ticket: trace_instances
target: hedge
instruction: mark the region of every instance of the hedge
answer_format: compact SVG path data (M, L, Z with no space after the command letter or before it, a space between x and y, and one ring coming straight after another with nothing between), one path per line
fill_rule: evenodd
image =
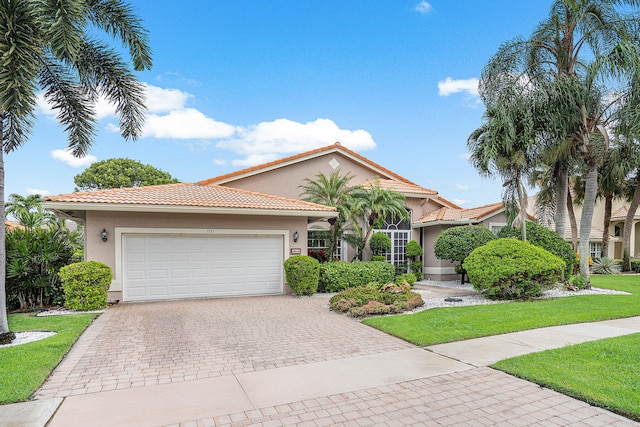
M328 292L338 292L351 287L363 286L371 282L387 283L394 281L395 269L393 265L389 263L377 261L367 262L349 262L339 261L326 263L320 265L320 280L319 289Z

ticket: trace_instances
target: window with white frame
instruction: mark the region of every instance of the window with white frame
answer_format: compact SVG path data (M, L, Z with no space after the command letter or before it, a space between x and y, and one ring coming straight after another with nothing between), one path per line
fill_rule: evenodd
M328 261L330 240L330 230L308 230L308 236L307 240L308 254L320 259L326 256ZM338 259L342 259L342 244L341 239L338 239L336 246L336 252L333 256Z
M411 221L390 218L386 218L384 226L386 228L382 229L374 230L374 232L382 232L389 236L392 244L390 252L384 254L386 257L386 261L391 263L397 266L406 265L406 260L405 249L407 244L411 237ZM410 217L411 215L411 211L409 211Z
M590 242L589 247L590 245L590 256L592 259L601 257L602 249L602 243L600 242Z
M508 224L504 223L490 223L489 226L491 232L496 235Z

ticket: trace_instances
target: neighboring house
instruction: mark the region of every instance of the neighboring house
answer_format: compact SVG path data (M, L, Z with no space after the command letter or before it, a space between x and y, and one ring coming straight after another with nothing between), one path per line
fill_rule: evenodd
M85 226L85 258L103 262L113 269L114 277L109 292L111 300L136 301L225 296L278 294L290 291L285 284L282 263L291 254L306 254L309 249L322 249L324 242L319 232L328 228L328 219L337 216L336 209L303 201L300 186L320 173L329 175L338 169L342 174L351 173L354 186L376 181L380 186L404 194L411 221L388 222L380 229L392 238L392 249L387 259L397 265L404 262L404 247L409 240L417 240L425 250L423 278L455 279L454 266L447 261L437 260L433 254L433 243L441 231L453 225L483 224L495 230L506 223L502 204L496 204L474 209L463 209L439 196L436 191L424 188L336 143L329 146L198 182L84 192L45 197L43 207L55 211L59 216L83 222ZM354 251L342 242L339 255L346 260L351 259Z

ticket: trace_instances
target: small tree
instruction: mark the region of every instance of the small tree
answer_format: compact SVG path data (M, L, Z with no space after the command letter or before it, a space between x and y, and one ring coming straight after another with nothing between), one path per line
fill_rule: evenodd
M74 182L76 185L75 191L97 190L115 188L124 188L175 183L180 182L168 173L152 166L143 164L137 161L125 158L114 158L93 163L90 167L74 177Z
M390 237L386 234L382 232L377 232L372 235L370 239L369 246L374 256L383 256L391 250L392 244Z
M422 277L422 267L423 265L421 261L417 261L416 258L423 256L423 249L417 241L412 240L407 243L405 250L405 254L406 258L410 260L410 271Z
M466 226L458 226L449 228L439 235L434 245L435 256L439 259L448 260L452 262L460 262L459 267L461 275L461 284L465 284L465 278L466 272L462 266L464 259L476 248L484 245L490 241L497 238L490 230L483 226L475 225L468 225Z

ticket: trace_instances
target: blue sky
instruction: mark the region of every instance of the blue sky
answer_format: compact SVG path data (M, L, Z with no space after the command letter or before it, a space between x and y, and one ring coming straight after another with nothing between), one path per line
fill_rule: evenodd
M123 156L159 167L184 182L193 182L340 141L343 145L462 206L473 207L501 200L501 182L480 177L467 161L466 139L480 125L484 108L477 96L477 80L482 68L500 44L518 35L527 36L548 11L549 1L477 0L319 0L192 0L186 3L166 0L132 0L133 5L149 31L154 58L153 70L138 75L148 88L149 117L142 139L127 143L113 129L116 121L109 106L99 105L100 131L88 157L76 160L65 153L66 137L43 103L33 135L25 146L6 156L5 194L56 194L73 192L73 177L96 161Z

